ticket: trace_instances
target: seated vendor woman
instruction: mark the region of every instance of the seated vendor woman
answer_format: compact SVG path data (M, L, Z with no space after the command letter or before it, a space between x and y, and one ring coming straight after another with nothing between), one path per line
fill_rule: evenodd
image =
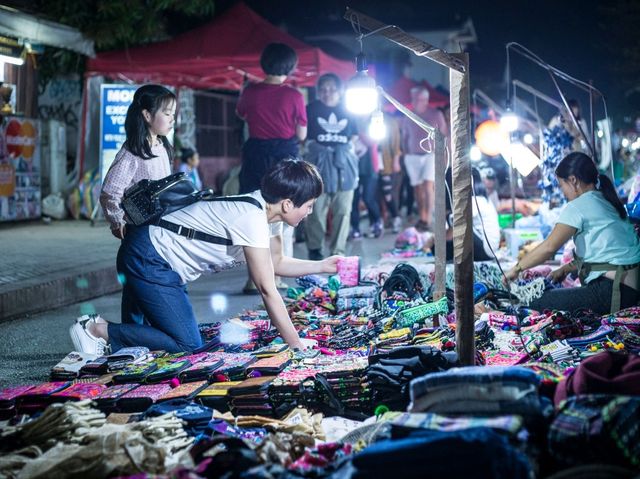
M572 311L579 308L588 308L599 314L604 314L637 304L638 296L638 267L640 263L640 243L632 225L627 218L627 214L609 178L599 173L592 159L583 153L573 152L566 156L558 165L555 172L562 192L568 201L549 236L536 248L520 260L506 275L509 280L515 280L522 271L540 264L549 259L572 237L575 243L574 261L559 268L551 273L551 279L560 282L571 272L579 273L582 286L577 288L548 289L539 299L533 301L529 306L537 310L552 309Z
M267 172L262 181L261 189L245 195L231 198L245 198L245 201L200 201L163 217L164 221L182 226L181 235L162 226L146 226L137 228L125 236L118 254L118 270L123 278L122 317L142 316L143 324L106 322L99 317L77 321L69 330L76 350L103 355L106 344L110 344L112 351L131 346L145 346L152 350L164 350L170 352L192 351L202 345L195 315L186 290L186 283L196 279L204 272L218 272L235 266L246 261L251 278L256 284L270 318L284 340L293 348L304 348L274 282L274 274L291 277L317 273L336 273L337 255L318 261L301 260L283 256L281 239L282 223L295 226L311 212L315 201L323 191L322 181L314 166L301 160L284 160ZM184 232L186 228L217 237L231 240L231 245L210 243Z

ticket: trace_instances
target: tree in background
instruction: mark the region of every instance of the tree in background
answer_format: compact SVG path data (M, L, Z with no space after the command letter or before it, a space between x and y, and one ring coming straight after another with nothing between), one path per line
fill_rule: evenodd
M211 19L214 12L214 0L208 0L79 0L37 0L30 2L19 2L18 8L78 29L88 37L94 40L97 52L126 48L166 39L178 33L195 27ZM47 53L39 58L39 71L40 83L46 83L53 75L69 73L83 73L85 61L81 55L65 50L49 48Z

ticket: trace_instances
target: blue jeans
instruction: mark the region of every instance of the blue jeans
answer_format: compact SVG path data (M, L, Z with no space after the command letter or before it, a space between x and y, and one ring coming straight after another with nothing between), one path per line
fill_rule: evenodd
M120 247L118 254L118 270L124 281L122 301L122 324L110 323L108 327L109 341L114 352L123 347L136 346L145 346L152 350L163 350L171 352L191 351L201 346L201 339L193 310L186 288L180 277L156 251L150 239L148 226L135 228L127 234ZM135 321L144 318L144 325Z

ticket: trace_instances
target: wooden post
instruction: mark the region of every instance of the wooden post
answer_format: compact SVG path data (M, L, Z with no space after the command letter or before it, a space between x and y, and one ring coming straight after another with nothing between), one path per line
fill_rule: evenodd
M450 69L450 95L452 159L453 231L455 295L457 350L460 362L464 365L475 365L473 282L473 251L471 167L469 153L470 146L469 115L470 94L469 89L468 54L453 54L465 64L464 74Z
M445 226L446 220L446 183L445 172L447 165L445 146L446 139L439 130L435 130L435 145L435 212L433 225L435 246L435 278L433 295L433 299L437 300L443 297L446 293L446 230Z

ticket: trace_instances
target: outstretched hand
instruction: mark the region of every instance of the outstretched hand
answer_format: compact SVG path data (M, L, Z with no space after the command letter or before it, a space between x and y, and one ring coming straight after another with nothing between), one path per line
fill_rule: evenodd
M328 257L319 262L322 264L322 272L325 273L333 274L337 273L337 264L338 260L345 257L338 255L335 255Z
M564 267L564 266L552 271L549 275L549 277L553 282L560 283L565 279L568 273L566 271Z

